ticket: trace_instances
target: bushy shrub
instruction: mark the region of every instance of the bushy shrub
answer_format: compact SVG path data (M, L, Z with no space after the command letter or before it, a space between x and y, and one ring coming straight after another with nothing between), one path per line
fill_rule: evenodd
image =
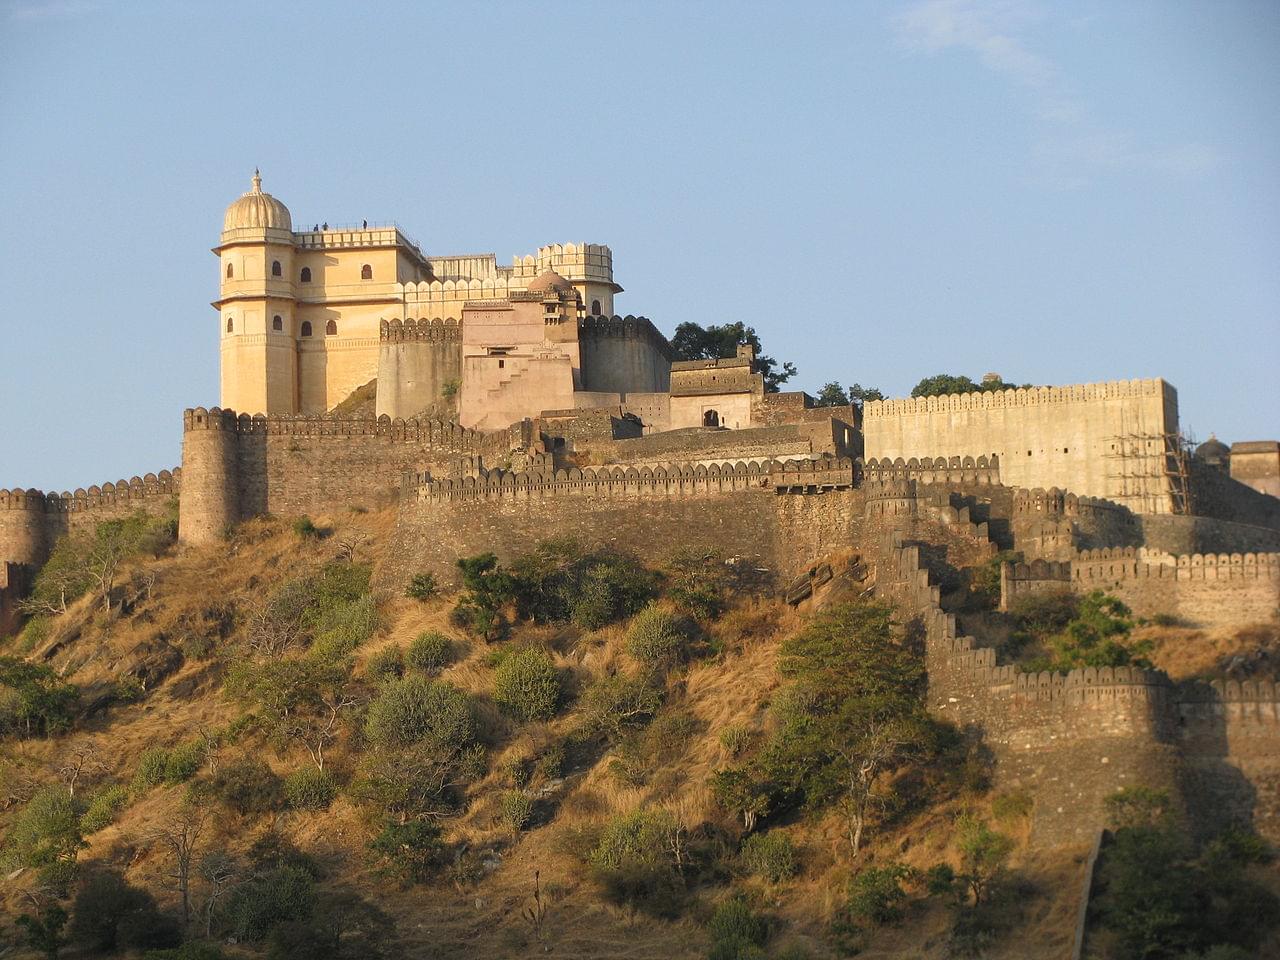
M414 574L404 593L409 598L425 602L434 598L438 591L438 585L434 575L427 572Z
M409 677L389 682L370 706L366 719L366 737L376 746L393 749L407 746L426 739L442 744L468 744L474 739L475 723L470 703L466 695L447 682L430 680L419 677Z
M798 871L797 853L793 843L788 835L774 831L752 834L743 843L741 853L743 862L752 873L772 882L778 883L794 877Z
M318 656L334 659L346 656L371 637L377 630L379 622L376 598L371 595L364 595L354 600L334 606L318 621L313 652Z
M657 593L658 578L654 573L645 569L635 558L619 554L605 553L586 558L578 577L570 608L570 620L584 629L594 630L636 613Z
M370 657L366 666L366 673L371 680L382 681L399 678L404 675L404 654L402 648L397 645L392 645L379 650Z
M722 729L719 738L720 742L729 753L731 757L736 757L742 753L750 743L753 737L753 732L750 727L740 724L733 724Z
M306 539L314 539L319 537L321 532L319 528L313 522L310 517L304 515L295 519L292 524L292 530L299 538Z
M228 899L226 914L233 936L242 941L258 942L265 938L272 928L281 923L311 919L315 906L314 882L311 873L301 867L291 866L280 866L261 876L256 876L235 888Z
M614 674L599 678L586 691L582 699L588 728L607 734L611 739L618 739L628 731L642 728L650 722L662 704L662 694L644 679L629 677L623 674Z
M43 664L33 664L17 657L0 656L0 736L11 734L26 737L36 735L49 736L66 730L71 726L73 712L79 698L78 688L61 680L51 668Z
M768 938L769 932L768 921L756 913L745 899L735 896L718 905L708 925L712 946L708 956L710 960L747 960L751 958L764 958L764 954L760 949Z
M114 785L103 789L93 796L80 820L81 830L86 834L94 833L113 823L128 804L129 790L121 785Z
M307 766L294 771L285 778L283 786L284 795L290 807L301 810L320 810L328 808L337 795L337 786L328 772L319 770L312 766Z
M494 699L506 712L525 722L550 719L557 712L561 697L561 686L559 674L551 658L543 651L533 648L513 652L504 658L495 671L494 686Z
M535 764L535 772L545 779L550 780L558 779L563 775L566 762L566 746L564 740L557 740L547 745L539 755Z
M164 767L164 781L172 785L186 782L198 772L203 762L205 753L204 745L198 741L190 741L178 745L168 752Z
M667 596L680 612L703 622L713 620L723 612L730 582L726 566L722 558L712 552L684 549L671 556L665 565L668 577Z
M679 878L674 853L681 828L673 816L666 811L641 809L630 814L615 816L605 825L588 859L593 871L609 897L618 902L630 901L661 913L669 910Z
M874 926L901 921L907 893L901 884L911 876L911 869L900 863L888 863L882 866L870 866L864 869L853 878L849 885L848 910L854 920L863 926Z
M634 613L656 594L658 577L630 556L609 551L583 554L577 543L568 537L543 541L530 553L519 557L511 566L511 584L520 616L540 622L572 622L586 629L596 629Z
M992 799L992 815L1001 822L1006 822L1022 819L1029 817L1034 806L1034 801L1030 793L1025 790L1017 790L999 794Z
M89 877L75 898L70 929L73 939L89 949L100 952L113 952L118 949L139 949L176 946L182 939L176 922L159 912L150 894L127 883L120 874L112 871L101 871Z
M501 803L501 819L504 824L515 833L521 832L530 821L533 815L535 803L532 794L522 789L508 791L503 795Z
M677 662L683 655L686 645L686 638L677 619L667 611L655 605L650 605L638 613L632 620L627 633L627 653L648 666L663 666Z
M462 576L464 593L452 612L451 617L454 623L485 639L490 639L502 630L501 609L515 598L515 581L510 574L501 568L494 554L488 553L466 558L459 558L456 562Z
M405 656L407 667L432 675L440 672L453 659L452 642L448 637L438 632L430 631L421 634L412 641Z
M436 825L426 820L413 820L403 823L388 820L370 843L370 849L386 860L396 873L409 880L419 881L429 878L444 861L445 845L441 838L441 829Z
M143 960L225 960L225 955L216 944L206 941L189 941L178 947L166 949L148 950L143 956Z
M165 772L169 756L169 750L162 747L153 747L145 749L140 755L134 778L134 784L136 788L140 789L161 784L165 779Z
M245 756L220 765L209 781L208 789L215 798L241 815L261 814L280 809L284 799L283 785L279 777L262 761L256 758Z
M74 860L77 852L84 845L77 810L67 790L63 786L51 784L37 790L23 807L14 821L3 849L5 861L15 866L38 867L64 860Z

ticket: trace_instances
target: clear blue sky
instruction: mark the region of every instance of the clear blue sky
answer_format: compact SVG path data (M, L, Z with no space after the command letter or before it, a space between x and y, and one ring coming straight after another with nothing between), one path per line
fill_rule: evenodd
M680 322L744 321L758 328L768 353L798 364L797 388L853 380L902 396L923 376L945 371L1049 384L1163 375L1178 387L1183 427L1231 441L1280 435L1280 3L1250 2L616 3L114 3L89 0L0 0L0 485L68 489L177 465L183 407L218 402L215 245L224 207L246 189L254 166L299 223L394 219L430 253L494 251L504 263L547 242L606 242L614 248L620 311L647 315L668 333Z

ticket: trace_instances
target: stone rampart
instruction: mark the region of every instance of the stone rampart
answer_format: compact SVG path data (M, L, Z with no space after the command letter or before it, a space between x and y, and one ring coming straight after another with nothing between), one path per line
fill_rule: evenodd
M8 561L38 568L45 560L56 541L66 533L84 528L105 520L121 518L141 511L159 516L169 511L181 490L182 470L177 469L78 489L72 492L48 493L32 489L0 490L0 562Z
M1280 553L1258 553L1176 556L1132 548L1079 551L1071 562L1072 587L1083 594L1098 588L1118 596L1140 616L1172 614L1189 623L1204 626L1228 625L1270 620L1280 611Z
M0 561L0 639L16 632L21 621L21 617L18 605L29 589L32 568L25 564L14 563L7 561Z
M517 424L509 431L485 434L442 420L268 416L240 414L215 408L187 410L184 414L184 470L188 478L180 519L180 535L186 542L208 542L221 536L229 524L260 514L294 515L331 512L355 506L380 506L392 502L401 486L401 476L429 464L445 465L459 456L480 455L490 462L501 462L516 448L532 446L529 423Z
M1057 486L1087 495L1113 499L1140 513L1168 513L1174 509L1174 488L1167 472L1168 438L1177 434L1177 392L1163 380L1153 379L984 392L867 402L863 409L862 427L867 458L902 458L923 454L951 456L980 452L1000 458L1004 483L1028 488Z
M916 480L928 484L967 485L1000 485L1000 465L998 457L983 456L965 456L910 458L867 458L861 469L868 480Z
M1136 784L1174 788L1176 781L1176 756L1169 713L1172 689L1163 674L1129 667L1076 670L1069 673L1022 674L1012 665L998 665L994 649L979 647L972 638L957 636L955 616L941 611L939 588L931 583L918 546L907 544L895 533L879 567L878 580L924 626L930 711L962 728L977 731L997 755L996 779L1002 788L1025 787L1033 794L1032 840L1037 846L1084 845L1104 822L1103 800L1120 787Z
M438 479L425 472L406 478L386 576L400 582L419 570L429 570L446 582L456 580L456 559L490 550L506 561L526 552L548 537L571 536L586 548L610 547L660 561L680 548L705 549L736 563L749 564L765 582L782 583L821 554L846 549L857 540L863 514L861 492L855 489L852 460L676 465L669 469L609 467L516 473L495 470L459 479Z

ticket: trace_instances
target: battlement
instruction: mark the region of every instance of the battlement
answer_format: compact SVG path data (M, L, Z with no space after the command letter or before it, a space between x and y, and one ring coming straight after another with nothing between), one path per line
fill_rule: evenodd
M687 496L708 493L770 490L777 493L822 491L854 487L853 462L844 458L819 461L775 461L727 464L674 464L669 467L606 467L518 473L500 470L482 471L479 476L455 480L434 478L430 473L417 473L406 478L405 485L417 500L444 502L514 498L571 496L607 497L650 496Z
M241 414L215 407L208 409L198 407L184 411L184 432L204 430L225 430L243 435L296 436L325 436L330 437L359 436L380 437L395 441L480 449L485 443L485 433L462 427L453 422L439 419L406 419L388 417L338 418L325 416Z
M382 342L461 342L462 336L461 322L455 318L435 319L425 318L417 319L396 319L379 321L379 337Z
M996 485L1000 484L999 457L976 456L965 456L912 458L908 459L870 458L862 466L862 475L870 481L879 481L912 479L928 484L991 484Z
M1040 515L1049 518L1077 517L1096 512L1112 511L1117 514L1130 514L1128 508L1114 501L1095 497L1081 496L1053 487L1046 489L1038 488L1015 488L1013 495L1013 512L1015 516L1026 515Z
M539 247L536 254L513 258L512 272L515 277L533 278L552 269L570 281L581 280L613 283L612 251L607 245L586 243L557 244Z
M1077 551L1071 564L1073 580L1087 585L1091 582L1108 583L1126 579L1160 579L1177 581L1251 579L1280 579L1280 553L1193 554L1176 556L1130 547Z
M667 361L671 361L672 353L669 341L648 318L629 315L623 316L596 316L590 315L580 319L578 325L580 339L612 338L641 340L653 345Z
M1072 385L1012 389L999 391L977 391L963 394L869 401L862 407L865 420L906 415L950 411L981 410L1091 401L1102 401L1133 397L1163 396L1176 401L1176 390L1162 378L1112 381Z
M0 510L26 510L49 513L72 513L118 506L132 500L161 496L169 497L178 495L181 487L181 467L173 471L163 470L157 474L149 473L144 476L77 489L73 492L44 492L33 489L0 490Z

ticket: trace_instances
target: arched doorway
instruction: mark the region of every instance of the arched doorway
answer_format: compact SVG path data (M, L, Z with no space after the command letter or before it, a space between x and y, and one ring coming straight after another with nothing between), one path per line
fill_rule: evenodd
M717 410L709 409L703 413L703 427L720 427L720 418Z

